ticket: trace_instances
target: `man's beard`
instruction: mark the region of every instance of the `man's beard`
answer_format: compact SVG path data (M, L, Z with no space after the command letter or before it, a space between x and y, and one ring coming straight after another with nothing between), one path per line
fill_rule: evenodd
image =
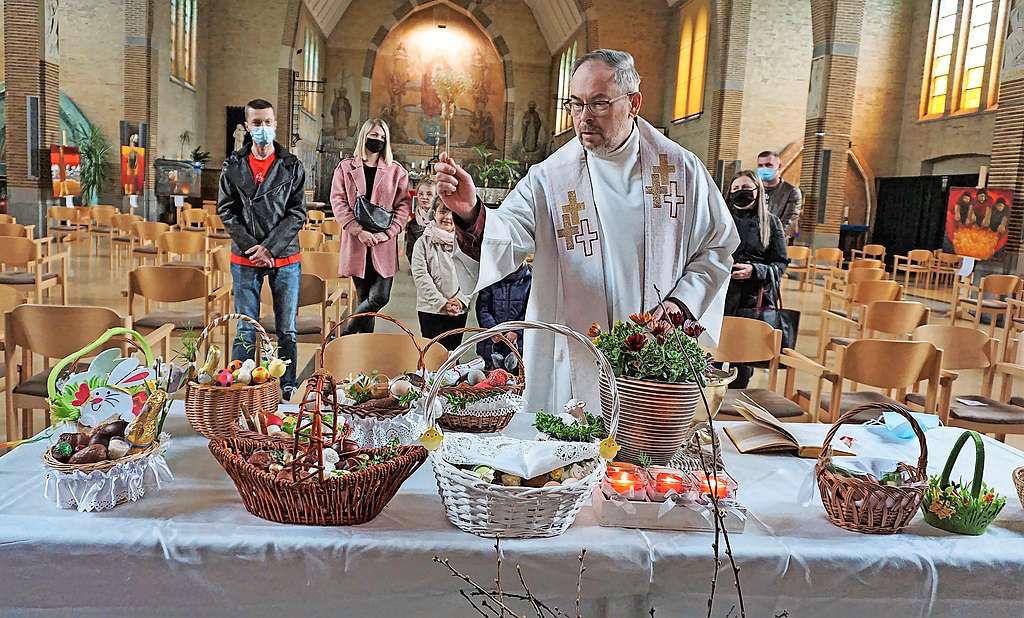
M599 156L606 156L620 146L628 137L632 129L632 122L626 123L618 135L610 135L605 132L600 133L604 138L603 144L596 146L588 146L583 141L581 131L586 130L594 130L598 128L591 125L585 125L576 131L579 140L585 149Z

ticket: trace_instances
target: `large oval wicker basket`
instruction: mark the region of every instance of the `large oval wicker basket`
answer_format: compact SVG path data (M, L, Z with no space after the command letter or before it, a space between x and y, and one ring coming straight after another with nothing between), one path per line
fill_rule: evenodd
M891 534L899 532L908 525L917 513L927 481L927 444L922 430L909 411L899 405L876 403L858 407L848 412L835 421L824 440L815 469L822 502L829 520L837 526L852 531L871 534ZM903 415L910 423L919 441L920 453L916 468L900 462L898 469L903 479L902 486L892 486L868 479L839 474L830 468L833 453L830 444L842 424L852 419L860 413L890 411Z
M275 378L263 383L244 386L223 387L191 381L186 385L185 413L190 425L200 434L209 439L234 435L243 407L252 414L275 412L281 400L280 382ZM256 363L272 355L272 345L266 332L256 320L242 314L232 313L217 317L203 330L197 342L197 347L202 347L214 330L232 320L246 321L252 325L259 340L254 352ZM230 356L230 350L226 350L225 355Z
M426 460L427 452L422 446L398 446L396 456L383 463L341 476L325 474L323 450L348 433L337 429L338 409L334 379L321 369L308 380L300 410L293 445L294 465L315 470L304 478L295 476L296 481L279 479L272 473L248 463L249 456L258 449L286 447L284 439L252 439L236 437L214 439L208 444L211 452L235 484L246 510L258 517L281 523L330 526L362 524L375 518L395 495L404 481ZM299 455L299 434L305 426L311 428L308 444L321 447L304 449ZM322 433L323 419L321 412L324 407L329 407L333 414L329 436ZM362 449L352 454L378 455L382 449Z
M431 460L441 498L449 521L461 530L485 537L522 538L557 536L570 526L605 474L606 462L598 457L588 475L575 484L537 488L509 487L488 483L446 461L443 448L431 454ZM449 358L437 371L444 372L454 367L460 357L478 342L494 335L521 329L546 330L562 335L582 345L593 354L602 372L609 376L613 375L612 367L587 337L564 326L531 321L516 321L505 323L473 335L461 346L452 352ZM433 424L442 411L439 402L440 382L435 381L427 395L425 406L429 425ZM617 429L619 405L617 390L613 382L611 389L612 412L609 427L609 436L614 438Z
M492 433L501 431L509 424L516 413L522 411L523 400L522 396L525 389L525 369L523 359L516 346L502 333L500 336L518 360L517 380L515 384L509 384L495 387L479 388L467 385L443 386L438 391L443 398L449 395L471 396L476 400L458 411L444 402L444 413L438 418L438 424L447 430L471 433ZM425 369L425 353L434 345L441 345L441 341L452 335L483 332L484 329L476 327L464 327L443 333L433 338L422 349L419 369ZM479 402L479 407L473 404Z

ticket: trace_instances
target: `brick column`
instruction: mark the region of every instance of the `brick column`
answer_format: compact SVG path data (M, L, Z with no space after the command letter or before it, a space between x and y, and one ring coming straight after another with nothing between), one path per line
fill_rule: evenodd
M147 123L147 143L142 145L145 149L145 177L144 194L139 197L139 206L135 213L147 219L154 219L157 214L157 203L153 191L155 180L153 162L155 158L158 130L158 102L159 85L163 82L159 77L158 51L154 48L152 35L153 29L154 11L158 9L154 0L125 0L125 31L123 81L124 120L134 124ZM120 188L120 143L111 143L115 147L114 172ZM169 10L164 2L158 8ZM126 198L124 210L128 210Z
M751 11L751 0L713 0L712 5L712 32L721 52L720 71L719 79L715 80L716 87L712 92L711 101L708 157L705 163L712 172L717 169L718 160L723 160L728 164L741 158L738 150L743 100L743 95Z
M812 30L814 43L801 172L801 188L804 198L800 227L800 241L817 247L838 245L839 227L843 220L847 166L847 152L849 148L862 21L864 16L865 0L811 0ZM828 174L823 183L823 168L826 155L829 159Z
M54 21L59 15L47 15L48 10L55 10L57 2L44 0L4 0L4 45L5 63L8 184L9 211L22 224L36 224L41 232L44 228L45 209L50 201L49 145L59 143L59 52ZM29 169L28 96L38 97L39 111L37 165Z
M1008 266L1015 267L1013 272L1020 272L1024 255L1024 242L1021 237L1024 224L1024 69L1016 68L1004 72L999 91L999 103L996 113L991 152L990 173L987 184L994 187L1012 189L1014 193L1009 226L1009 238L1006 246Z

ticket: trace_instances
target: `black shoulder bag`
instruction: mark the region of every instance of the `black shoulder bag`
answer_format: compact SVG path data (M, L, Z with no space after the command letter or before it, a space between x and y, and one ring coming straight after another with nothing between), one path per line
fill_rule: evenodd
M356 197L356 202L353 210L355 219L366 231L373 233L385 232L391 227L394 217L394 211L386 209L380 206L373 204L364 194Z
M800 312L796 310L783 308L781 302L781 283L778 279L779 276L775 269L769 266L769 280L766 284L774 287L776 292L774 306L766 305L764 301L764 287L759 293L758 308L742 309L738 311L739 317L744 317L766 322L774 328L782 331L782 347L795 349L797 337L799 330Z

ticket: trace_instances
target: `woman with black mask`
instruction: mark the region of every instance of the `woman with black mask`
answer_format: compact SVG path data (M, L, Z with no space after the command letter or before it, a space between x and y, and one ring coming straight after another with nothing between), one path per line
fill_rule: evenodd
M339 275L352 277L358 301L355 313L378 312L389 302L393 279L398 267L398 250L397 237L404 228L410 212L411 198L408 189L408 173L393 157L387 124L382 119L369 119L362 126L357 139L354 155L340 162L334 173L330 198L333 212L342 230ZM342 334L373 332L375 321L371 318L360 318L348 322Z
M784 232L779 218L769 212L762 182L754 171L744 170L733 178L726 200L730 208L740 239L740 244L733 255L734 262L725 305L725 315L738 316L743 309L755 309L775 306L784 271L789 263ZM738 375L730 388L746 388L753 371L751 367L738 365Z

